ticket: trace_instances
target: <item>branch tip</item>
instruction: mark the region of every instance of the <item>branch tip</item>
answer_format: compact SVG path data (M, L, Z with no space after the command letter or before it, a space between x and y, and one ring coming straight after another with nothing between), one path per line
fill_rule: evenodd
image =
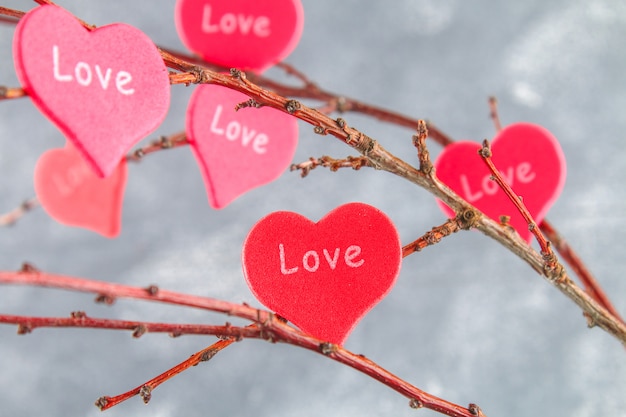
M104 411L106 408L108 404L109 400L110 397L106 396L101 396L95 401L94 405L100 409L100 411Z

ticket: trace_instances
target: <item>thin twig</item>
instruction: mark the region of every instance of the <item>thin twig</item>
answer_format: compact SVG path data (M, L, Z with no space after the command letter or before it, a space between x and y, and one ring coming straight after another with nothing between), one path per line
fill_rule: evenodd
M515 193L511 187L504 179L502 175L495 165L492 160L492 153L489 141L485 139L479 152L479 154L491 173L493 179L505 193L509 199L515 206L526 222L530 231L535 237L541 249L541 253L544 257L546 264L546 268L553 270L556 275L552 278L557 278L564 272L564 268L560 266L550 246L550 244L538 227L534 219L523 202L523 199Z
M416 240L402 248L402 254L403 258L413 253L418 252L427 247L440 242L444 238L462 229L457 218L453 218L438 226L433 227L432 229Z
M100 397L94 404L102 411L106 410L139 394L146 405L150 401L153 390L166 381L188 369L201 363L211 359L222 350L234 343L238 339L232 338L220 340L210 346L195 353L189 358L137 387L126 392L112 397L108 396Z
M27 213L39 206L39 202L35 196L26 200L16 208L7 213L0 215L0 226L9 226L13 225L22 217Z
M349 156L344 159L335 159L329 156L322 156L318 158L310 157L308 161L303 162L296 164L292 164L290 168L291 171L301 170L301 177L306 177L309 173L312 170L319 166L328 168L333 172L335 172L342 168L351 168L354 170L358 170L363 167L373 167L371 161L367 158L363 156Z
M496 132L500 132L502 130L502 126L500 121L498 109L497 105L497 101L496 97L492 96L491 96L488 101L490 109L490 118L491 118L495 128Z
M14 99L24 97L28 95L25 90L20 87L12 87L0 86L0 101Z

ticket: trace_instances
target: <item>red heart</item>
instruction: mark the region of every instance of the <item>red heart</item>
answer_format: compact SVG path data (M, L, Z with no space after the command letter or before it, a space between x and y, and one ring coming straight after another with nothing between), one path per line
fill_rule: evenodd
M258 108L245 108L235 112L235 106L249 99L244 94L215 85L201 85L196 88L191 98L187 114L186 131L193 151L202 170L210 205L215 208L223 208L240 195L249 190L275 180L290 165L297 146L298 125L295 118L268 107Z
M170 88L168 72L157 49L147 36L133 27L123 24L114 24L89 31L71 14L56 6L44 5L29 12L21 19L16 29L14 41L15 65L18 77L37 107L52 120L81 153L100 176L110 175L129 148L157 128L165 116L169 106Z
M276 0L268 1L246 0L213 1L199 0L179 0L176 7L176 25L179 35L186 46L210 62L228 67L233 67L260 72L286 57L296 46L303 29L303 10L300 0Z
M271 310L291 321L303 331L323 340L341 345L358 321L390 291L400 271L401 257L401 247L397 231L388 217L376 208L362 203L351 203L338 207L316 223L294 212L275 212L260 220L252 229L244 242L242 255L244 272L248 284L257 299Z
M525 123L517 123L504 128L492 142L492 160L516 194L522 197L524 203L538 225L562 191L566 175L565 159L557 139L547 130L541 126ZM490 172L478 154L481 146L475 142L463 141L447 146L435 162L436 176L462 197L493 219L498 221L501 215L510 216L510 223L527 242L533 238L526 222L506 195L490 177ZM454 216L454 212L439 200L440 207L450 216Z
M49 150L41 156L35 168L34 183L37 196L43 207L51 217L63 224L87 228L108 237L116 237L120 231L122 205L127 176L127 165L124 159L109 177L103 179L96 176L78 152L70 143L66 143L65 148Z

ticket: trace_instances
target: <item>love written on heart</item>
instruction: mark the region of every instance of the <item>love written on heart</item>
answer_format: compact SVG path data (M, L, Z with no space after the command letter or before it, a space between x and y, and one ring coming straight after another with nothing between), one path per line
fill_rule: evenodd
M537 224L541 222L562 191L566 175L565 157L557 140L548 130L538 125L527 123L515 123L504 128L491 143L492 160L504 179L521 198ZM508 216L508 222L526 241L530 241L532 236L527 223L506 195L492 178L491 173L478 154L481 145L475 142L460 141L446 147L434 163L437 177L462 197L495 221L500 221L500 216ZM455 212L438 199L439 205L446 214L453 217Z
M242 262L247 283L254 294L260 302L311 335L332 343L342 344L358 321L380 301L391 290L400 271L401 257L401 247L398 234L391 220L378 209L363 203L349 203L333 210L316 223L296 213L290 212L275 212L260 220L252 229L245 240L242 255Z

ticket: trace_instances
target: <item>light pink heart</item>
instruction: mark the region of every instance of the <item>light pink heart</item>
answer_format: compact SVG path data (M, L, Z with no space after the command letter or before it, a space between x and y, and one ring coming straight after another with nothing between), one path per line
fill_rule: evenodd
M492 160L516 194L522 197L524 203L538 225L562 191L566 176L566 167L565 158L557 139L547 130L540 126L527 123L516 123L503 129L491 143L492 153ZM490 177L490 171L477 153L481 145L475 142L461 141L446 147L435 162L436 176L462 197L493 219L498 221L501 215L510 216L510 223L527 242L533 238L526 222L510 200ZM443 203L439 201L440 206L448 215L453 216L453 211Z
M157 128L167 113L170 96L169 74L158 51L149 38L139 30L124 24L113 24L90 31L68 12L56 6L45 5L33 9L21 19L16 29L14 41L14 54L16 71L21 83L39 109L52 120L88 161L98 175L107 176L113 172L124 155L132 146Z
M111 238L116 236L120 233L123 197L127 178L127 163L123 160L108 178L97 177L76 149L68 142L64 148L50 150L43 154L37 163L35 170L34 179L36 194L43 207L49 215L62 224L85 228Z
M209 62L224 66L260 72L285 58L296 46L302 33L304 16L300 0L275 0L269 1L247 0L214 1L198 0L178 0L176 7L176 26L180 37L186 46Z
M259 301L271 310L292 322L302 330L320 339L341 345L356 325L392 288L400 271L401 261L401 246L399 236L391 220L377 208L361 203L350 203L336 208L316 223L296 213L290 212L275 212L263 218L252 228L243 245L242 260L245 277L250 288Z
M186 130L190 144L201 168L210 204L215 209L223 208L243 193L272 181L279 177L291 163L297 146L298 127L296 119L269 107L255 108L245 108L235 112L235 106L250 99L243 94L223 87L211 85L198 85L192 95L187 112Z

